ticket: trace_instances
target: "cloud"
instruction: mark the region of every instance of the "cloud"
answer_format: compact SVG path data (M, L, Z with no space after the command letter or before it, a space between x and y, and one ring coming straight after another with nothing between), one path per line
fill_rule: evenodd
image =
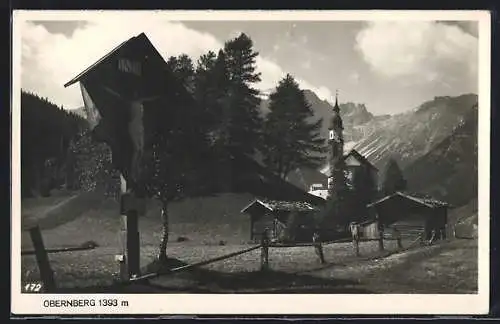
M274 62L270 59L262 56L256 58L256 63L258 67L260 72L262 73L261 78L262 80L259 85L259 89L266 90L264 91L269 92L269 89L273 90L277 86L278 82L286 76L287 72L282 69L278 64ZM327 87L323 86L316 86L294 74L290 73L298 83L302 89L308 89L316 93L316 94L320 99L330 101L328 102L333 102L333 98L332 93Z
M312 63L310 59L306 59L308 60L304 60L300 65L303 69L311 69L312 65Z
M210 49L216 51L223 46L223 41L216 39L213 35L190 29L181 23L167 20L159 14L139 14L132 16L106 15L81 25L71 34L51 33L42 25L29 22L22 22L22 63L21 87L26 90L34 92L66 108L75 108L83 106L79 87L74 85L64 89L64 84L125 40L144 32L159 51L165 58L183 53L187 54L195 60ZM262 73L262 81L258 85L258 89L267 89L274 88L278 82L286 73L279 65L259 55L257 62L258 71ZM324 99L331 99L329 91L324 87L317 88L302 80L298 80L302 87L306 87L318 92Z
M436 22L420 21L378 21L369 23L356 35L356 48L374 72L380 76L392 79L404 79L408 84L429 83L453 84L465 79L471 84L477 84L478 52L477 38L456 25L444 24Z
M139 24L129 20L122 20L108 16L106 20L100 20L89 22L85 27L75 30L72 36L68 37L61 34L52 34L43 26L27 22L22 24L22 70L21 85L23 89L33 91L58 103L70 108L79 107L82 103L79 87L73 86L64 89L63 85L68 81L123 41L144 31L165 57L186 53L197 57L208 50L220 48L221 44L211 35L201 33L188 29L181 24L167 21L152 15L145 19L141 19Z
M350 83L354 84L358 84L360 79L360 74L358 72L354 71L355 72L350 73L348 78Z

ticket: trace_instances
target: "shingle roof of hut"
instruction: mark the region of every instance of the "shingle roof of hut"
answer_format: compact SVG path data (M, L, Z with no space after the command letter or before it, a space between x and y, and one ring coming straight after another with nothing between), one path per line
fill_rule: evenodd
M242 213L246 212L249 208L257 204L262 206L270 211L316 211L319 209L308 202L296 201L284 201L261 199L257 199L245 207L241 211Z
M411 193L399 191L394 193L372 203L366 206L371 207L379 204L395 197L398 196L411 200L428 207L433 208L449 206L448 202L441 201L429 196L423 194L417 193Z

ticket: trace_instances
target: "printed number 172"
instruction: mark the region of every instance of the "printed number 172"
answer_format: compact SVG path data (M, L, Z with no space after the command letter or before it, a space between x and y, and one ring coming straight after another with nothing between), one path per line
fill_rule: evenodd
M24 288L26 292L40 292L42 288L42 284L40 283L29 283L25 285Z

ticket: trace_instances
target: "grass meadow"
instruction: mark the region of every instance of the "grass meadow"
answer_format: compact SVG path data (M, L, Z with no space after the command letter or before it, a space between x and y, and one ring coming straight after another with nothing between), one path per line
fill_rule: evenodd
M356 257L351 243L324 244L325 265L320 263L313 247L309 246L269 248L269 271L260 271L260 248L251 252L174 275L163 276L153 280L146 286L137 285L126 288L115 288L125 292L234 292L249 293L262 292L371 293L407 292L434 293L474 292L477 288L477 240L461 240L457 242L446 242L432 247L416 247L404 252L398 250L395 240L384 241L385 253L380 252L376 241L360 243L360 257ZM39 223L46 248L77 246L89 241L96 242L99 246L92 250L48 254L58 288L62 291L77 291L113 285L118 276L119 266L114 257L120 252L120 220L117 203L111 199L100 200L97 195L74 196L44 198L23 204L23 228L27 229L27 224ZM167 252L171 261L178 265L190 264L245 249L253 245L248 242L249 228L239 211L250 198L238 196L212 198L211 204L203 200L183 205L173 205L171 209L170 240ZM160 240L161 226L158 206L153 202L148 205L148 213L140 217L141 267L144 273L158 270L155 258ZM23 283L39 279L39 275L34 254L21 257L21 275ZM23 229L21 237L23 250L32 250L29 233ZM220 200L231 201L225 205L226 210L216 213ZM411 240L403 240L403 249L410 246ZM177 242L177 237L185 237L187 241Z

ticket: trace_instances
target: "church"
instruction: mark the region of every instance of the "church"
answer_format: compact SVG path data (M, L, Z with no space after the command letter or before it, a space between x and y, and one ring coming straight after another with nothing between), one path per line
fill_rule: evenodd
M250 222L250 230L249 234L251 240L259 240L264 228L270 229L268 234L272 240L282 241L287 240L299 241L303 240L308 241L312 236L312 231L319 226L323 236L328 237L332 234L336 235L338 225L347 224L352 221L362 221L369 218L366 206L375 199L377 191L377 183L378 169L363 156L355 150L344 151L343 123L340 114L340 108L338 102L337 95L333 109L329 130L327 135L328 145L328 152L327 159L328 169L325 173L325 184L319 183L313 183L307 195L316 198L320 201L309 203L303 200L286 201L280 200L257 199L244 207L240 212L248 215ZM328 215L326 222L316 223L314 214L320 212L330 195L344 195L351 203L339 216L343 219L338 219L339 215Z
M343 124L338 103L338 96L337 94L332 113L328 136L328 160L327 167L324 172L327 177L327 184L317 183L311 185L309 192L310 194L326 199L331 195L338 191L345 189L349 191L363 193L368 204L373 198L374 200L377 191L378 177L378 169L360 153L354 149L346 151L344 147Z

